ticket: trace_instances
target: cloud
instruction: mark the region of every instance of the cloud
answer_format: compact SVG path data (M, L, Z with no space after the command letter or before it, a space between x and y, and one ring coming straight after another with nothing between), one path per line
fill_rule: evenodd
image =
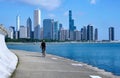
M61 5L61 0L0 0L1 1L6 1L15 2L19 2L32 5L39 6L40 6L48 10L53 10L57 8Z
M35 5L39 5L43 7L48 10L53 10L59 7L61 3L61 1L59 0L18 0L20 1L28 4Z
M96 0L90 0L91 5L92 4L96 4Z

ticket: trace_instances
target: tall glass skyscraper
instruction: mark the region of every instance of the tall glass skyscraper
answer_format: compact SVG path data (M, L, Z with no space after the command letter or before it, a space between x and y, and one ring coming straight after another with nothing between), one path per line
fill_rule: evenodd
M60 22L59 26L58 35L58 40L60 40L61 32L62 28L62 24Z
M53 27L53 40L58 40L58 23L59 22L55 21Z
M81 27L81 39L82 41L86 41L87 39L87 29L85 25L82 29Z
M112 41L114 40L114 27L109 27L109 40Z
M73 11L69 10L69 30L72 31L72 12Z
M32 38L32 22L30 16L27 20L27 38Z
M74 26L74 19L72 19L72 12L73 11L69 10L69 31L73 31L76 30L76 26Z
M94 40L97 41L98 39L98 29L96 27L94 35Z
M87 40L89 41L93 41L93 26L89 25L87 27Z
M16 31L19 31L20 29L20 16L18 14L16 17Z
M52 19L44 19L43 22L43 39L45 39L52 40L53 38L53 30L54 20Z
M39 9L35 9L37 10L34 10L34 39L40 39L40 32L41 20L41 11Z
M69 36L70 40L74 40L73 34L74 36L74 30L76 30L76 27L74 25L74 19L72 19L72 12L73 11L69 10Z
M16 39L20 38L19 37L20 24L20 16L18 14L16 17Z

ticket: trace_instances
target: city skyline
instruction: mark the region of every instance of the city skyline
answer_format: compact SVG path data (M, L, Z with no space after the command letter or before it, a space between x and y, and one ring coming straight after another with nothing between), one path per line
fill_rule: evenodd
M98 28L99 34L99 39L101 40L108 39L108 28L110 27L114 27L115 29L115 40L120 40L119 29L120 31L119 25L120 25L119 21L120 15L119 17L120 11L119 12L120 3L118 0L113 2L112 0L105 0L107 1L99 0L75 0L77 1L69 0L70 1L62 0L57 0L53 1L49 0L46 0L47 2L46 2L43 0L42 1L41 4L39 0L35 2L31 1L26 1L14 0L10 1L2 0L0 2L1 3L0 8L1 6L1 11L0 18L1 16L0 23L5 25L7 27L11 26L15 26L16 28L16 15L19 15L21 20L20 25L26 25L26 20L29 16L33 22L33 12L36 8L40 8L42 16L42 22L43 20L43 19L50 18L54 19L60 23L62 23L64 28L68 29L69 28L69 24L68 11L71 10L73 11L72 15L75 22L74 23L78 30L79 30L84 26L88 26L86 25L90 24L96 28ZM49 2L48 6L44 6L42 3L47 3L48 1L50 1ZM74 6L70 6L73 4L75 4ZM57 5L54 5L55 4Z

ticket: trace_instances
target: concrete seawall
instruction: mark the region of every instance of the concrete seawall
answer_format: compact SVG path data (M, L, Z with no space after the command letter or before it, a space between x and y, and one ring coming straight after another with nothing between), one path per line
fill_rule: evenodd
M16 68L17 63L18 59L15 54L10 51L7 47L5 41L5 37L3 33L4 33L3 30L1 34L0 32L0 78L9 78L12 74Z

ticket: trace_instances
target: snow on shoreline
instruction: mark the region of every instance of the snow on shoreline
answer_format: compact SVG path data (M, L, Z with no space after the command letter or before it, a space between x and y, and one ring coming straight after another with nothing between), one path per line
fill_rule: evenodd
M18 60L17 56L13 53L11 52L10 51L7 47L5 41L5 36L1 34L0 35L0 78L6 78L10 77L16 68L16 67Z

